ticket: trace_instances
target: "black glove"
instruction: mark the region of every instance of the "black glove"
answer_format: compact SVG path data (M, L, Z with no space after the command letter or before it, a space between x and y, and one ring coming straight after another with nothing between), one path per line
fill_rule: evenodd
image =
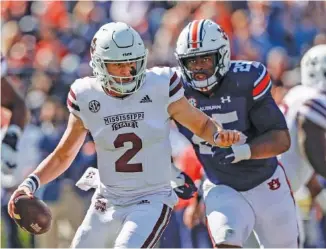
M173 189L179 198L186 200L187 200L193 197L193 195L197 192L197 188L195 185L195 184L189 176L183 172L182 171L178 177L177 176L178 180L184 180L184 184L180 186L178 186Z
M235 156L232 147L226 148L219 148L215 147L212 149L213 153L212 157L217 160L220 164L229 164L233 162L235 158Z
M19 128L14 125L13 125L8 128L8 129L5 136L2 141L1 152L1 159L2 169L1 167L2 172L8 174L12 172L17 166L17 144L20 136L20 132Z

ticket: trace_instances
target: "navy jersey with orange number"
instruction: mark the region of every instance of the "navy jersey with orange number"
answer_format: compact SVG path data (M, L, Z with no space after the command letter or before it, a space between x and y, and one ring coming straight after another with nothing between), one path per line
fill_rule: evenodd
M257 137L271 130L288 129L283 115L275 103L271 95L270 91L272 84L270 77L265 66L258 62L244 61L232 61L229 71L223 79L215 88L212 95L208 97L197 91L191 88L187 82L184 83L185 95L188 100L191 104L222 124L225 129L235 129L241 131L248 137L247 142L251 141ZM268 159L244 160L237 163L226 165L219 164L212 156L211 146L200 138L181 125L177 124L180 132L184 135L191 141L202 164L209 180L216 184L224 184L230 186L239 191L245 191L258 185L267 179L272 176L277 166L277 159L274 157Z

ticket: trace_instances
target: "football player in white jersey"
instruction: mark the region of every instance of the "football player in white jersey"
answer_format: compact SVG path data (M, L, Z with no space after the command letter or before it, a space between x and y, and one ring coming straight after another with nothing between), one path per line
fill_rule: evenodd
M326 82L326 45L317 45L308 50L304 55L301 61L301 76L302 84L291 89L284 98L281 107L286 118L292 142L290 149L279 157L280 161L284 164L294 192L296 192L301 195L305 193L307 199L313 199L318 202L326 215L326 189L323 189L316 178L316 173L326 177Z
M91 64L95 77L88 77L76 80L71 86L67 101L70 114L67 128L58 146L17 189L12 195L8 211L12 217L14 213L14 199L20 195L32 196L39 186L53 180L63 173L70 165L80 148L88 131L92 134L96 147L100 180L98 187L86 216L72 241L72 248L88 247L143 248L154 247L168 223L171 211L177 199L170 185L171 175L171 149L169 140L170 118L175 119L200 137L214 146L230 146L240 140L240 132L223 130L205 114L190 105L183 95L182 81L177 74L168 68L153 68L146 71L147 51L139 34L126 24L117 22L103 25L94 36L91 46Z

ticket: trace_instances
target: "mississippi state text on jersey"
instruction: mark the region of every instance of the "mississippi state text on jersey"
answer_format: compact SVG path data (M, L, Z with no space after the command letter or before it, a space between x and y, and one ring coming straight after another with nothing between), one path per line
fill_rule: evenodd
M184 96L181 78L169 68L155 68L147 70L144 84L138 91L124 98L118 98L107 95L94 76L76 80L72 85L68 97L67 104L70 111L81 119L84 125L91 133L94 139L98 158L98 166L101 183L99 192L119 205L132 202L143 196L164 191L172 196L170 183L171 177L171 150L169 138L170 128L168 109L169 104L178 100Z
M213 94L209 97L193 89L185 82L184 85L186 97L191 104L222 124L224 129L235 129L241 131L248 137L246 142L249 142L256 137L270 130L277 129L287 129L286 123L284 117L272 98L270 91L272 84L270 77L264 65L258 62L244 61L231 61L231 65L229 71L213 90ZM215 184L224 184L230 186L239 191L246 191L258 185L267 179L272 176L277 166L277 160L275 157L267 159L253 160L245 160L237 163L226 165L222 165L212 158L211 146L184 127L178 124L179 130L191 141L202 164L209 180Z
M285 115L291 138L291 145L290 149L279 157L282 164L286 165L286 170L290 180L293 191L297 191L299 188L307 183L313 175L314 171L313 167L304 155L300 151L298 139L298 130L297 119L298 115L302 115L307 119L326 130L326 92L322 92L310 87L300 85L291 89L285 96L281 105L281 109Z

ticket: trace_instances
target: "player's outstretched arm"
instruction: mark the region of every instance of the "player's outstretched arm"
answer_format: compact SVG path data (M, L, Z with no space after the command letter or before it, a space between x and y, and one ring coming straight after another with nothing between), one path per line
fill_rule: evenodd
M82 122L79 118L72 114L70 114L68 124L65 132L58 145L54 151L46 158L39 165L34 171L18 188L12 195L9 202L8 209L9 214L12 216L13 208L14 208L13 201L17 196L22 195L28 195L32 197L34 192L41 184L45 184L55 179L68 169L72 162L74 160L84 141L87 133L87 131L84 127Z
M223 130L221 126L215 122L208 116L199 110L190 105L186 98L182 96L182 98L170 104L168 108L168 111L171 117L182 125L187 128L195 134L208 142L212 145L222 147L227 147L232 145L240 140L240 132L237 131ZM215 135L220 134L217 136Z

